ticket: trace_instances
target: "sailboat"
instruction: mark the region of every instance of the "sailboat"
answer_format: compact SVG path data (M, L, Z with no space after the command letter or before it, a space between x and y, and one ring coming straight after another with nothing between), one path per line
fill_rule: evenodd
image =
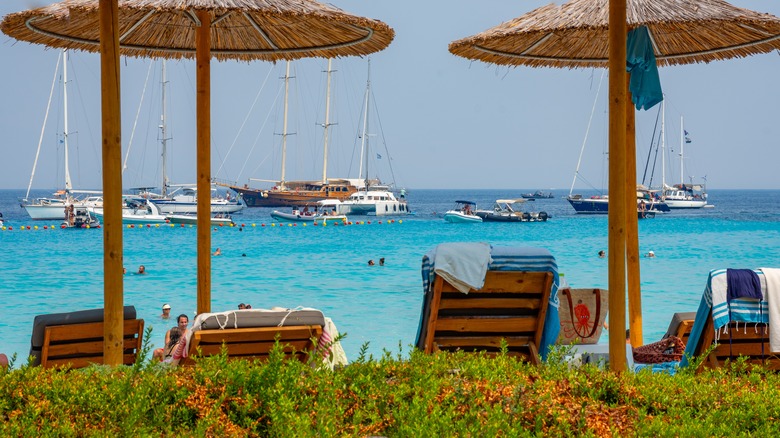
M608 214L609 202L609 196L605 194L601 194L588 197L585 197L580 194L574 194L574 187L580 174L580 167L590 127L596 107L596 103L603 79L604 75L602 75L596 94L589 122L581 149L573 180L567 200L574 209L577 214ZM650 189L638 183L636 189L637 215L639 219L654 217L656 213L661 213L670 211L668 206L657 195L656 191Z
M287 128L290 67L290 62L287 60L285 78L284 117L282 139L282 153L281 176L279 181L250 178L250 181L273 183L272 189L264 189L252 188L247 184L240 186L233 184L220 184L240 194L248 207L302 207L315 204L319 201L328 199L335 200L344 200L364 184L362 179L332 178L327 177L328 157L328 139L330 100L330 87L332 71L332 60L328 59L325 123L321 126L325 128L324 137L323 175L321 180L286 180L286 144L288 133Z
M166 64L164 59L161 66L162 105L160 130L161 128L162 160L162 179L160 195L149 192L148 188L142 188L143 194L128 197L130 200L128 205L134 212L123 212L123 222L130 223L152 223L159 222L159 217L143 217L149 214L156 216L181 213L192 214L197 213L197 188L195 184L172 185L167 175L167 156L168 150L167 143L169 139L167 131L167 101L166 87L167 83ZM240 198L230 199L229 194L224 197L219 196L216 187L212 187L209 195L211 199L211 212L221 214L238 212L246 206ZM152 208L144 204L146 200L154 204ZM172 187L176 188L169 192Z
M369 160L370 154L368 125L371 89L370 70L370 59L369 57L367 79L364 102L363 125L361 140L361 167L358 173L364 175L365 182L364 187L353 193L337 207L337 211L342 214L353 215L371 215L382 216L405 215L410 214L405 196L396 197L389 186L369 179Z
M62 142L64 150L64 170L65 174L64 189L54 192L53 197L29 199L29 197L40 151L48 115L49 105L44 121L35 161L25 197L19 201L32 220L65 220L70 206L77 208L102 207L103 201L102 192L94 191L74 190L72 184L69 168L69 140L68 111L68 96L67 92L68 80L67 70L68 58L68 50L62 50L55 72L55 82L58 73L60 60L63 65L62 87L63 93L64 126ZM76 197L77 194L88 195L80 199ZM52 88L52 95L54 90L54 82Z
M704 183L698 184L693 184L693 177L690 177L691 181L690 184L685 184L683 176L684 174L684 145L691 142L684 128L683 118L681 115L680 122L680 150L679 154L680 162L680 177L681 183L673 186L668 186L665 181L665 172L664 170L663 191L662 200L672 209L696 209L708 206L706 187L706 176Z

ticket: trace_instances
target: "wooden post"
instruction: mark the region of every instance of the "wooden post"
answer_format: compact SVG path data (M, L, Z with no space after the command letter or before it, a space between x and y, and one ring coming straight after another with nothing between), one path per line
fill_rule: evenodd
M631 343L634 347L643 345L641 301L641 283L639 253L638 218L636 192L636 156L635 111L628 86L630 81L630 74L626 74L626 81L627 96L626 129L627 135L626 139L627 199L627 243L626 248L628 295L628 319Z
M626 318L625 314L626 298L626 210L626 107L627 103L626 88L626 41L627 35L626 12L626 0L609 0L609 24L608 29L609 51L609 189L610 202L608 215L609 229L608 255L609 315L609 345L610 367L612 371L623 371L627 369L625 337Z
M123 364L123 234L121 207L122 180L121 171L121 120L119 54L118 0L99 0L99 18L101 82L102 147L103 197L104 207L103 226L104 262L104 363L113 366Z
M210 169L211 163L210 142L211 130L210 107L210 55L211 41L210 14L205 10L198 10L197 14L200 24L196 31L196 102L197 144L197 256L198 263L197 304L197 314L211 312L211 174Z

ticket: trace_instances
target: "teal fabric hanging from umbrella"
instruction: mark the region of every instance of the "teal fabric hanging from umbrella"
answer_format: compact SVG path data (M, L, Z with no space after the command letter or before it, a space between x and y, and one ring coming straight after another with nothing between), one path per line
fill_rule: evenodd
M627 70L630 74L629 90L632 94L632 101L638 110L643 109L647 110L664 100L655 56L647 27L641 26L632 30L628 33L627 46Z

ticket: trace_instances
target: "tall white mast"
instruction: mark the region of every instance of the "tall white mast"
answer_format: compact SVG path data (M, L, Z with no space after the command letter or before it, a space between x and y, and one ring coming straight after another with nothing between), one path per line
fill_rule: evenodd
M368 150L367 152L368 145L368 141L367 137L368 133L368 112L369 106L370 84L370 58L368 58L368 68L367 83L364 104L365 105L364 112L364 120L361 144L361 154L359 175L363 173L363 161L365 156L365 174L366 190L368 190Z
M684 162L683 164L684 157L683 153L685 140L685 134L683 120L683 116L681 116L680 133L681 138L680 143L680 175L681 187L685 186L684 173Z
M166 61L162 60L161 74L162 92L161 126L160 124L161 134L161 144L162 152L161 150L162 162L162 181L161 194L163 197L167 197L167 192L169 184L167 173L167 142L168 138L167 133L167 121L166 114L167 116L166 93L167 78L166 71Z
M662 114L661 135L662 165L662 194L666 190L665 175L665 99L662 103Z
M284 114L283 124L282 143L282 162L281 173L280 188L285 189L285 178L286 156L287 131L288 119L288 97L289 89L290 67L290 61L286 61L285 87Z
M324 150L322 183L327 185L328 148L328 132L330 124L329 121L330 95L331 76L332 70L331 71L332 60L330 57L328 60L327 80L326 95L326 104L325 121L323 125L324 131Z
M69 170L69 149L68 138L69 134L68 121L68 110L67 87L68 80L67 75L68 52L64 49L63 54L64 63L63 64L63 90L64 112L64 131L63 135L64 153L65 175L65 187L66 193L73 189Z

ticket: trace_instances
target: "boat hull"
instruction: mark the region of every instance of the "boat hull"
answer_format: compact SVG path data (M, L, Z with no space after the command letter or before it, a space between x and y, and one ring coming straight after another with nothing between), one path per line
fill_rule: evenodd
M669 207L671 209L693 209L702 208L707 205L707 200L673 200L668 198L664 201Z
M451 223L479 223L484 222L482 218L476 215L472 214L465 214L460 211L449 211L444 214L444 220Z
M176 214L166 215L168 221L173 224L182 224L197 225L197 215ZM230 225L234 223L231 218L221 218L211 217L211 225Z
M301 207L314 204L323 200L347 200L351 194L358 190L356 187L349 185L340 185L329 187L324 187L320 190L270 190L254 189L246 187L231 186L226 186L241 195L243 200L247 207L292 207L296 206Z
M578 214L608 214L609 203L607 198L587 198L577 199L569 198L568 201ZM666 212L670 211L670 207L665 203L659 202L647 203L647 211Z
M197 202L184 202L165 200L154 200L152 201L156 206L161 214L178 214L185 213L193 214L197 213ZM234 213L243 209L244 205L237 202L231 202L227 203L211 203L211 213Z
M536 215L532 215L529 213L514 213L512 214L491 212L487 211L477 211L477 214L486 222L546 222L549 216L544 211Z
M311 214L297 213L287 213L274 210L271 214L270 214L272 218L284 222L314 222L317 215Z
M59 205L24 205L23 207L32 220L64 220L65 216L64 211L65 205L64 203Z
M167 217L163 215L147 214L139 214L131 212L127 212L123 211L122 216L122 224L162 224L168 222ZM98 220L103 221L103 213L102 209L93 209L92 213Z

